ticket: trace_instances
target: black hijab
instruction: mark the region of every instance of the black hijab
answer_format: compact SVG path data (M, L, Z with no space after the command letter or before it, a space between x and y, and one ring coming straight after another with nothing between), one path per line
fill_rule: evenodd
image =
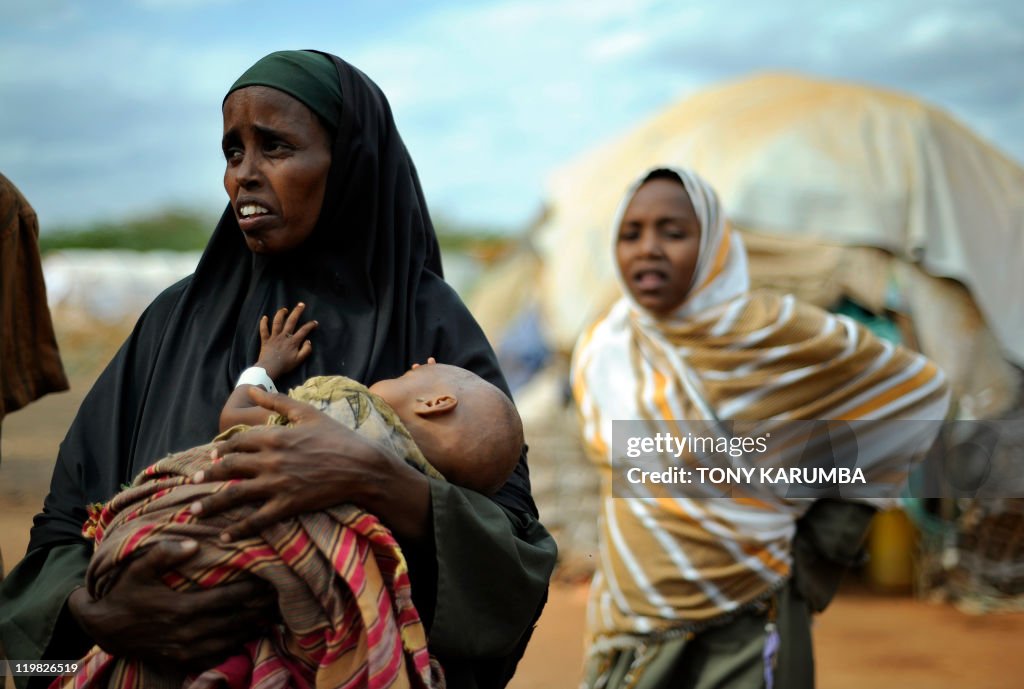
M219 221L194 274L164 291L144 312L131 335L87 395L62 445L43 512L36 517L29 549L77 540L89 503L107 501L136 474L165 455L209 441L217 432L219 413L241 371L254 362L259 353L258 319L281 307L306 302L306 317L320 322L312 336L313 354L277 384L284 390L314 375L343 374L367 384L399 374L430 356L469 369L508 393L494 354L473 317L443 278L439 249L414 166L398 132L384 93L365 75L339 58L321 53L289 51L268 56L247 71L231 90L277 78L279 87L315 111L334 135L324 203L315 231L301 247L285 254L259 256L248 251L230 204ZM535 515L524 452L516 471L493 500L512 510ZM325 69L336 78L335 84L324 79Z

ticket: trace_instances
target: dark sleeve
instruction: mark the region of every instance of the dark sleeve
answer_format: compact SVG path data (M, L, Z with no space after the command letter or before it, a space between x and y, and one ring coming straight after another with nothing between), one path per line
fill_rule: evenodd
M431 558L421 549L411 560L414 596L427 624L430 649L444 666L449 689L497 689L506 685L522 655L547 596L548 582L558 554L554 540L535 517L512 512L482 495L443 481L430 479L434 546Z
M0 584L0 641L8 658L26 660L75 660L83 656L92 644L65 611L65 603L72 590L83 582L91 554L91 548L85 542L32 550ZM15 681L18 689L28 686L29 677L16 677Z
M512 678L546 602L549 580L557 559L557 544L533 513L512 511L483 495L441 480L430 479L432 532L426 542L401 544L409 563L414 601L427 630L431 653L438 658L444 669L448 689L503 689Z
M793 544L793 582L797 591L807 602L813 612L820 612L825 609L837 592L843 576L850 567L859 563L865 538L876 508L863 503L833 499L822 499L814 502L805 515L797 521L797 528Z

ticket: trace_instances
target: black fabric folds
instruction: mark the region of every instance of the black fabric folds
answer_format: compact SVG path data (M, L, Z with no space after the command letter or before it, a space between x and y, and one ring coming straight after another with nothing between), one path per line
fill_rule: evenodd
M167 454L208 441L217 433L218 415L240 372L255 361L259 351L258 318L283 306L306 302L306 317L320 322L312 336L313 354L300 366L277 383L284 390L313 375L342 374L366 383L401 374L414 362L424 362L428 356L470 369L508 393L495 356L480 329L455 292L443 280L439 248L413 163L398 133L386 97L369 78L337 57L325 55L336 67L342 95L341 120L336 125L324 207L311 238L287 255L260 256L248 251L230 205L219 222L194 274L163 292L140 318L135 330L89 392L61 447L44 511L36 517L29 549L79 540L87 504L106 501L140 471ZM535 515L524 452L517 470L493 500L512 511Z

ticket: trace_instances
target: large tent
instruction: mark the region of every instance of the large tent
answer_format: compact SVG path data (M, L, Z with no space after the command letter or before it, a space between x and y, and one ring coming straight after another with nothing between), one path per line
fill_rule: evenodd
M1024 169L942 111L904 95L859 85L821 81L790 74L762 74L705 90L668 108L621 137L572 160L551 177L547 220L534 235L544 264L540 299L553 345L569 351L580 329L613 299L617 290L610 259L611 219L626 188L640 171L658 164L684 165L698 170L718 189L730 219L742 228L806 242L877 248L933 277L952 278L965 285L1007 360L1024 365L1024 312L1016 302L1024 291ZM821 268L806 262L803 267L812 272Z

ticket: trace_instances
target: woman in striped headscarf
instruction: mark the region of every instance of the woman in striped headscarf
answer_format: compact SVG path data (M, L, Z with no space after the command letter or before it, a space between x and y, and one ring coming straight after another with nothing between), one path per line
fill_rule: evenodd
M657 169L646 174L627 194L613 226L615 255L624 296L581 337L574 354L572 387L581 411L585 441L602 474L600 557L588 608L588 658L584 686L593 689L617 688L813 687L813 665L810 642L810 611L824 606L800 595L803 585L792 586L797 522L820 505L811 500L785 499L772 489L710 500L692 490L653 485L639 487L638 498L621 498L622 448L613 443L613 420L640 421L650 434L701 435L724 428L722 421L842 420L875 424L895 419L942 420L948 401L944 376L931 362L908 350L879 340L855 323L784 296L750 290L746 256L740 237L727 226L715 191L697 175L687 170ZM859 437L857 464L891 483L904 479L909 457L930 445L938 426L934 422L900 426L899 447ZM859 544L869 499L851 507L859 518L835 538L840 545ZM688 451L667 459L683 467L707 458Z

